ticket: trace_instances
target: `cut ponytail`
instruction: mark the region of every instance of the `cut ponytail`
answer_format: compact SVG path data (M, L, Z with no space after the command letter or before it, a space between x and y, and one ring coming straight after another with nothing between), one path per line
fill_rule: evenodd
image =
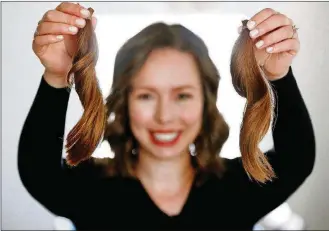
M258 181L263 183L275 177L275 174L269 162L258 146L260 142L266 134L270 126L274 105L275 104L272 90L269 82L265 77L257 62L254 52L254 43L249 35L249 31L246 26L248 20L242 20L243 28L237 40L234 45L232 52L230 69L233 85L235 90L238 94L246 99L246 103L243 115L243 120L240 131L240 139L239 143L243 166L248 176Z
M74 73L74 79L68 78L69 85L72 85L72 81L74 82L75 88L84 109L82 117L69 133L67 137L66 150L67 154L66 161L69 165L74 166L80 162L89 158L93 153L100 142L106 125L104 100L96 76L95 68L98 58L98 45L95 33L92 25L91 16L86 20L86 24L84 28L80 29L77 35L77 50L73 57L73 65L67 77L71 77ZM92 8L88 8L92 16L94 11Z

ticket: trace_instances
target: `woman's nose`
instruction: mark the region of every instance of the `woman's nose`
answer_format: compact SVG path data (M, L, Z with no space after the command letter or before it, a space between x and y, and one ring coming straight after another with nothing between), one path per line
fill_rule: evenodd
M173 108L173 103L172 103L168 100L160 100L162 101L158 102L156 113L156 119L159 123L166 124L170 122L174 119L176 111L174 106Z

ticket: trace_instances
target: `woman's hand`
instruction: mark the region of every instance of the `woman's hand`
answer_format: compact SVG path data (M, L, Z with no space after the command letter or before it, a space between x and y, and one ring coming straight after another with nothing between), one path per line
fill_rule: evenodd
M39 22L37 26L32 44L32 48L34 52L39 59L41 63L45 68L44 77L49 84L55 87L61 87L66 85L66 81L67 75L72 65L73 54L77 48L77 36L78 30L84 27L86 23L86 19L90 17L89 11L85 8L77 4L66 2L61 3L54 9L47 11ZM92 17L92 23L95 29L96 22L96 18Z
M297 29L294 27L293 20L284 15L270 8L266 8L254 15L249 21L247 25L250 32L250 36L255 43L255 53L257 61L262 68L269 80L276 80L285 76L288 72L294 58L300 49L300 42L298 38Z

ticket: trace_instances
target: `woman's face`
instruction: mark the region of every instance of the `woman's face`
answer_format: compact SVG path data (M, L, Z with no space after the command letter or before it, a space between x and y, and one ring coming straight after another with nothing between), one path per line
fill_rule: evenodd
M187 154L188 145L193 142L200 130L202 125L203 109L203 96L199 73L195 62L190 54L171 49L159 49L153 51L140 71L134 78L132 84L133 88L129 98L129 113L131 129L139 144L139 152L146 153L158 158L172 158L183 154Z

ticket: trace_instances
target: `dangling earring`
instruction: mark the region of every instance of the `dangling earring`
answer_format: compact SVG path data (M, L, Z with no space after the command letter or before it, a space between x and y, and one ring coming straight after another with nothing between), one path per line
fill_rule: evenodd
M138 144L137 139L136 141L133 137L132 142L132 147L131 151L132 155L136 156L138 153Z
M107 123L112 123L115 119L115 113L113 112L111 112L107 121L109 122Z
M133 155L137 155L137 149L135 148L133 148L131 152L132 152Z
M196 147L194 143L190 143L192 144L189 144L189 151L191 156L196 156L197 152L196 154Z

